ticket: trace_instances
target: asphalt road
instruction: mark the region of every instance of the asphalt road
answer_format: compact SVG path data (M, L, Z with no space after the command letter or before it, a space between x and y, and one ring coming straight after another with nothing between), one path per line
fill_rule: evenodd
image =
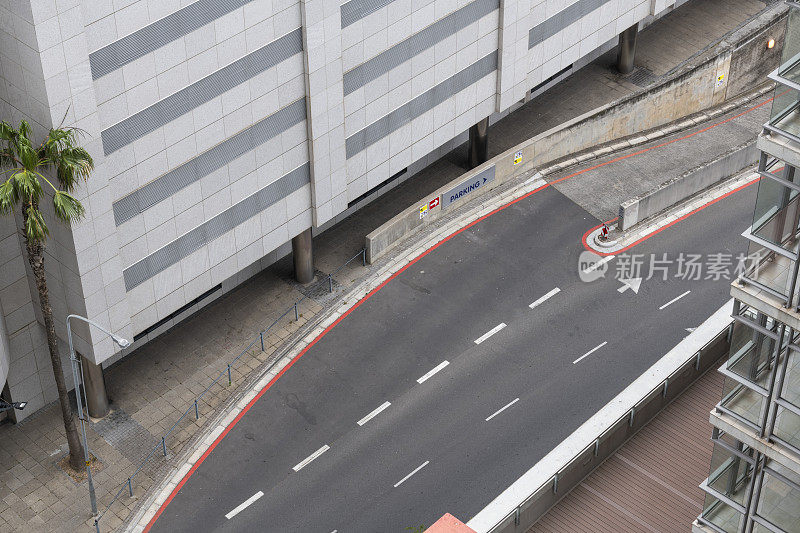
M447 511L465 522L683 338L729 298L729 280L676 280L677 264L671 265L666 282L658 277L643 282L638 294L617 291L623 285L613 277L620 257L609 262L608 276L588 284L577 275L582 235L599 221L551 186L496 214L456 236L413 265L343 320L296 362L223 439L165 509L151 531L399 532L410 526L429 525ZM644 254L644 274L648 271L650 253L676 260L679 253L738 253L747 251L741 232L749 225L756 186L751 186L710 206L636 246L629 253ZM225 516L260 491L264 494L234 516ZM474 342L502 323L507 325L478 344ZM320 449L324 451L298 470L292 469ZM528 305L550 292L551 297L532 309ZM358 422L383 405L384 409L360 426ZM421 383L417 380L437 366L440 370Z

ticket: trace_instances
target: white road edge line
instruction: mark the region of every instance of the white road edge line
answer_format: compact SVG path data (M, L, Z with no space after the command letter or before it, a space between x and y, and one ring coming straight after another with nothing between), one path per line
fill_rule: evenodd
M659 310L662 310L670 305L675 302L689 294L692 291L688 290L687 291L659 307Z
M360 426L362 426L370 420L376 416L391 405L390 402L386 401L380 406L372 411L356 423Z
M529 305L529 309L533 309L547 300L556 294L560 292L560 288L556 287Z
M427 380L448 365L449 365L449 361L445 360L444 361L425 374L421 377L416 380L420 384Z
M246 500L241 504L235 508L225 515L226 519L230 520L232 518L249 506L264 495L263 491L258 491L252 496Z
M580 357L574 361L573 360L573 364L576 364L585 358L601 348L605 346L608 342L609 341L604 341L604 342L594 348Z
M507 326L505 323L500 323L489 331L474 341L475 344L480 344L495 334L503 329Z
M593 272L599 268L603 265L609 262L615 258L614 254L604 257L583 270L583 274L588 274Z
M331 448L327 445L324 445L304 460L293 467L293 471L297 472L328 450Z
M425 461L425 462L415 469L410 473L395 484L394 483L394 488L396 488L411 477L416 473L429 464L429 461Z
M507 404L485 419L487 422L499 414L519 401L518 397Z

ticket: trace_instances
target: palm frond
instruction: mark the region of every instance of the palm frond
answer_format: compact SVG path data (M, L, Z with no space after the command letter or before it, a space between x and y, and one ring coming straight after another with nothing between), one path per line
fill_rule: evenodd
M18 203L20 198L18 192L18 191L14 185L14 177L12 176L0 186L0 213L5 214L10 214Z
M40 241L45 241L49 233L49 231L43 217L42 213L37 208L30 206L27 211L27 215L25 219L25 229L26 235L29 240Z
M58 219L67 223L78 220L83 216L85 212L84 208L80 202L69 194L58 190L54 195L53 202L55 213Z
M67 192L71 192L74 188L79 180L86 181L94 168L94 163L92 157L84 148L75 146L62 149L56 162L56 167L58 179L61 185Z
M36 174L23 169L15 174L9 181L13 181L17 197L33 202L38 202L42 194L42 189L41 184Z

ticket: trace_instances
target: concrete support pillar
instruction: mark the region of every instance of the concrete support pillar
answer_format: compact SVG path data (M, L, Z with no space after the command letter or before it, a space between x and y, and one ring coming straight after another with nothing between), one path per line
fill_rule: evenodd
M101 365L95 364L85 357L80 357L82 366L88 414L93 418L102 418L109 413L109 404L104 379L103 370Z
M313 251L312 234L311 227L292 239L292 248L295 276L298 282L303 284L310 283L314 278Z
M469 143L468 147L469 153L469 167L474 168L488 160L488 117L480 121L469 129Z
M634 66L635 51L638 32L638 23L623 31L619 36L619 41L617 61L617 67L620 73L626 75L633 72Z

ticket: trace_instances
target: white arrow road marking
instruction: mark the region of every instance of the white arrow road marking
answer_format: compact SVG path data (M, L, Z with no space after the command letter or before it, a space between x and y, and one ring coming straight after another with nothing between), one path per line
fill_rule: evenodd
M425 374L416 380L420 384L427 380L449 364L449 361L446 360L441 363Z
M603 347L607 344L607 341L604 341L604 342L594 348L580 357L574 361L573 360L573 364L576 364L596 351Z
M691 290L687 290L687 291L659 307L659 310L663 310L665 308L689 294L690 294Z
M507 326L505 323L500 323L489 331L474 341L475 344L480 344Z
M643 278L633 278L631 279L619 279L619 281L624 284L616 290L620 293L623 293L630 288L637 295Z
M485 419L487 422L499 414L519 401L519 398L516 398Z
M560 288L556 287L529 305L529 308L533 309L547 300L556 294L560 292Z
M381 412L390 406L390 402L387 401L377 408L358 421L357 424L360 426L362 426Z
M425 461L425 462L415 469L410 473L395 484L394 483L394 488L396 488L411 477L416 473L429 464L429 461Z
M327 445L324 445L319 449L301 462L294 466L293 469L296 473L297 472L328 450L331 448Z
M586 268L583 271L584 274L588 274L593 272L599 268L603 265L609 262L614 259L615 255L611 255L604 257Z
M259 491L246 500L241 504L235 508L225 515L226 519L230 520L232 518L249 506L264 495L263 491Z

